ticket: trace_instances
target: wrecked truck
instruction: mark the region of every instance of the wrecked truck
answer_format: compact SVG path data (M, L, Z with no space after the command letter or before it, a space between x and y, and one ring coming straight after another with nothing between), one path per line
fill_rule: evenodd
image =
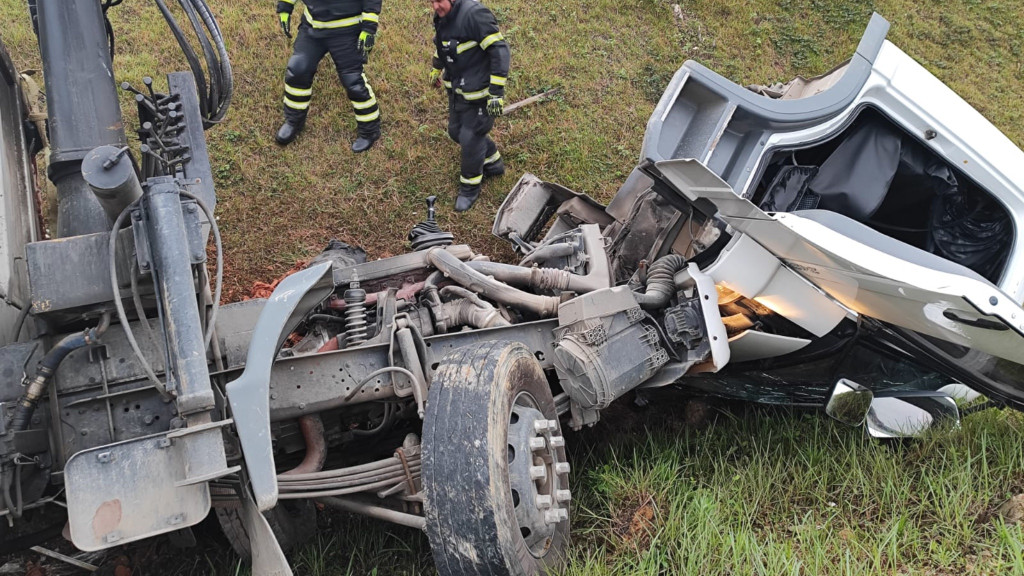
M95 0L37 0L38 34L47 82L48 125L29 122L16 71L4 54L0 94L3 133L0 265L0 497L5 541L28 545L62 527L76 548L95 551L164 534L187 541L190 528L213 512L230 542L259 575L292 573L283 552L309 532L315 502L426 531L440 574L541 574L564 563L569 536L570 468L562 429L593 425L610 403L628 393L671 384L699 395L822 408L879 436L908 434L957 415L957 404L942 390L953 382L968 386L1000 405L1022 409L1024 259L1014 258L1019 220L1024 217L1024 153L885 37L889 23L875 14L851 60L827 75L785 86L742 88L692 61L678 70L649 120L639 163L609 205L526 174L508 195L494 221L493 233L513 243L519 264L494 263L440 228L432 216L412 229L408 254L371 261L355 248L335 243L305 269L282 280L269 298L220 305L221 248L214 215L216 198L202 131L223 116L230 96L230 68L215 21L202 0L186 1L208 41L202 50L206 68L168 75L166 92L137 90L140 145L133 150L125 136L112 77L101 4ZM58 201L57 239L42 240L32 156L47 134Z

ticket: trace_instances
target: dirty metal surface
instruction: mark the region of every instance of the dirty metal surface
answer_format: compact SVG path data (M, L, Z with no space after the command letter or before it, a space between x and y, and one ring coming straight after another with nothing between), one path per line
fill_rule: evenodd
M73 543L81 550L94 551L195 525L207 516L211 503L209 488L205 482L187 484L188 478L202 472L203 460L198 455L207 454L224 456L220 428L211 428L186 438L171 439L165 434L155 435L91 449L77 453L68 461L65 471L69 525Z

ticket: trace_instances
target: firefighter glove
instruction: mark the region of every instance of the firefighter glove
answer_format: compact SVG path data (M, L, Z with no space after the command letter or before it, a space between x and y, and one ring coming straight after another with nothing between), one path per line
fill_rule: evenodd
M429 77L429 81L432 86L440 86L441 82L442 69L433 68L430 73Z
M360 31L357 44L357 49L363 53L364 58L367 58L372 50L375 40L375 34L365 31Z
M280 20L280 24L283 32L288 38L292 38L292 34L290 30L290 18L291 14L288 12L279 12L278 15Z
M501 116L503 113L504 103L503 98L492 94L487 102L487 112L489 116L496 117Z

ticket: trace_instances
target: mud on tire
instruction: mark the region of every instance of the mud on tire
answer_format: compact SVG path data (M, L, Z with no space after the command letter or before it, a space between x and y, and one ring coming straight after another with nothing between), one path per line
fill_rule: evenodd
M551 391L541 366L524 345L510 342L494 342L455 350L440 363L430 389L423 430L422 477L425 499L426 530L438 572L443 576L468 575L536 575L559 569L564 563L568 539L568 466ZM513 490L512 482L522 482L520 472L524 463L546 465L546 480L536 480L540 497L551 503L557 491L562 497L556 514L538 526L523 517L539 513L534 506L538 492L531 497ZM519 414L528 414L549 426L537 425L549 448L514 450L513 444L524 436L515 426L533 422L520 421Z

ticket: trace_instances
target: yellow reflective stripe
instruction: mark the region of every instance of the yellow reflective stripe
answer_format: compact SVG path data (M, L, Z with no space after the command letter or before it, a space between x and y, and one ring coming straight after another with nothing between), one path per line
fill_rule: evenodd
M460 54L464 52L477 46L479 44L475 41L470 41L468 42L459 43L457 49L457 53Z
M438 57L439 59L438 51L437 53L436 47L433 54L433 58L437 59Z
M375 13L367 12L363 12L361 15L362 21L369 22L379 22L379 14Z
M371 95L371 99L361 102L357 102L353 101L352 104L354 108L358 110L365 109L377 104L375 97Z
M296 0L279 0L282 1L282 2L294 5Z
M460 176L460 181L462 184L473 185L477 185L481 183L483 178L482 174L472 178L467 178L463 176Z
M484 98L489 95L489 89L485 89L474 92L470 92L468 93L464 92L460 89L456 90L456 92L461 95L467 100L476 100Z
M312 89L310 88L305 89L297 88L291 86L286 84L285 87L285 92L288 94L299 97L308 96L312 96Z
M452 89L452 85L451 81L445 80L443 82L444 87L448 89Z
M309 8L304 8L304 15L307 21L313 28L322 29L331 29L347 27L359 24L362 20L362 16L355 16L347 18L329 21L318 21L314 19L308 9Z
M501 32L496 32L484 38L480 43L480 47L485 50L492 44L496 42L504 39L504 38Z
M501 86L505 86L507 81L506 77L491 75L490 78L490 84Z
M362 115L356 114L355 118L357 122L367 122L375 120L379 118L380 114L380 110L376 110L373 112L368 114Z
M296 102L286 97L283 100L285 105L291 108L298 110L306 110L309 106L311 102Z
M499 151L496 151L494 154L484 159L484 165L493 163L497 161L501 158L501 155Z

